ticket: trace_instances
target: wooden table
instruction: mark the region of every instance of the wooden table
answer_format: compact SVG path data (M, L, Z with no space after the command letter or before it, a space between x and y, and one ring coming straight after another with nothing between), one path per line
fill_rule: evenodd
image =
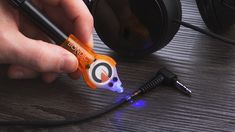
M127 104L116 110L97 119L75 125L65 126L53 128L38 128L8 127L0 127L0 131L35 131L50 132L105 131L112 131L116 132L123 131L199 131L235 131L235 47L226 44L186 28L181 27L181 29L170 44L163 49L143 59L125 59L116 55L101 42L95 34L95 49L97 52L110 55L117 60L119 73L127 92L134 90L151 78L160 67L166 67L176 73L181 81L193 91L192 97L188 97L169 87L162 86L152 92L141 97L131 104ZM44 83L40 79L32 80L26 80L16 81L1 77L0 82L0 120L29 120L36 119L45 120L58 119L58 120L76 117L105 108L109 104L117 100L121 96L107 91L105 92L101 90L93 91L88 88L82 80L76 81L69 79L66 75L62 75L55 83L49 85ZM182 0L183 10L183 20L199 26L203 28L206 28L199 14L194 0ZM235 28L232 28L230 33L226 34L226 37L235 38Z

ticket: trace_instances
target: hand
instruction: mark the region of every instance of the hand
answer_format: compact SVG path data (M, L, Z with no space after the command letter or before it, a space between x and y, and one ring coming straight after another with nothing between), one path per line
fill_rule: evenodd
M43 79L47 82L51 82L55 80L57 74L62 73L68 73L74 79L79 79L79 71L77 71L77 64L78 66L77 58L71 53L59 46L52 44L49 38L41 31L30 22L27 17L25 17L20 13L9 5L8 0L0 0L0 19L1 17L0 26L0 64L10 64L8 72L9 77L13 79L25 79L37 77L38 75L42 75ZM91 48L93 43L92 41L93 19L86 6L82 0L34 0L33 2L37 5L57 24L61 29L67 33L72 33L80 39L83 43L88 44Z

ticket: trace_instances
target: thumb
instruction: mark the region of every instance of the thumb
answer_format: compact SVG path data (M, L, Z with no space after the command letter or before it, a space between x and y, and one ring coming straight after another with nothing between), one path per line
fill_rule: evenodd
M14 49L12 57L10 59L10 63L24 66L30 68L39 72L45 72L66 73L70 73L76 71L78 63L77 58L73 54L59 46L38 40L29 39L19 32L14 38L12 42L10 43L14 43Z

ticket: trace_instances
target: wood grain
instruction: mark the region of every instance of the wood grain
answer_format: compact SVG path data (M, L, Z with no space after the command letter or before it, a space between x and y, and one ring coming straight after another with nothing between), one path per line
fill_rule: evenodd
M116 132L125 131L149 131L214 131L235 131L235 51L235 47L228 45L187 28L182 27L171 43L162 50L142 59L128 59L122 58L116 55L100 41L95 33L95 50L99 53L108 54L115 58L118 62L118 67L119 73L127 90L126 93L140 86L147 80L152 77L159 68L164 66L175 72L183 83L193 90L193 96L190 98L179 93L175 90L171 88L162 86L150 93L136 100L146 104L142 107L136 108L136 103L127 105L100 118L80 124L55 128L37 128L37 129L18 127L1 127L0 131L8 131L12 132L16 131L37 132L50 132L105 131L112 131ZM86 86L82 80L76 81L71 80L65 75L61 75L59 79L54 83L49 85L44 83L38 79L32 80L23 80L19 81L0 78L0 120L26 120L39 119L44 120L73 118L81 116L93 111L102 109L107 105L111 103L121 96L110 92L100 90L96 91L92 91ZM183 12L183 20L207 29L199 14L194 0L182 0ZM225 35L226 37L235 38L235 27L230 32ZM4 73L0 72L0 75Z

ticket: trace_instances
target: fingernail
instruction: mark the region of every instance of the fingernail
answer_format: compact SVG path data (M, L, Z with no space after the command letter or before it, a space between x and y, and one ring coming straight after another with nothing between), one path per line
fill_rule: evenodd
M17 70L13 72L8 76L12 79L22 79L24 77L24 73L22 71L18 70Z
M64 61L62 61L61 68L60 68L62 72L69 73L73 72L77 70L78 62L77 58L73 55L71 54L72 55L68 55L64 57Z

